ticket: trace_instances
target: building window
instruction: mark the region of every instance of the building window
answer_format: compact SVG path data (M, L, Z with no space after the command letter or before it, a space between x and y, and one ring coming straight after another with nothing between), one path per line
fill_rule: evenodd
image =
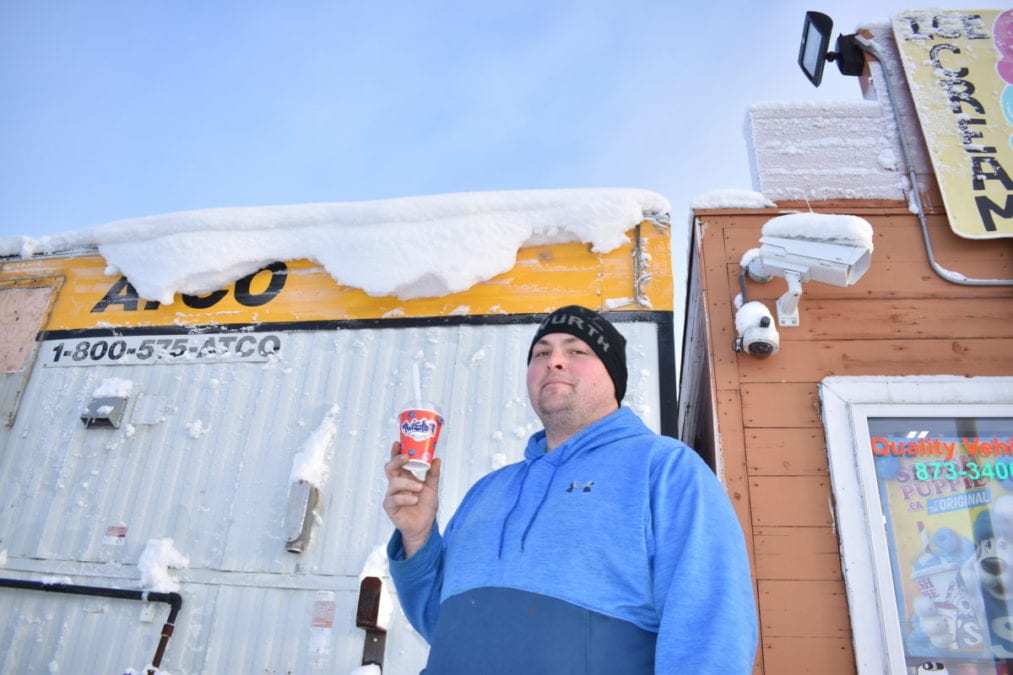
M909 377L905 378L833 377L821 382L820 394L828 453L856 657L860 673L911 673L939 671L966 674L1006 674L1013 661L1013 378Z

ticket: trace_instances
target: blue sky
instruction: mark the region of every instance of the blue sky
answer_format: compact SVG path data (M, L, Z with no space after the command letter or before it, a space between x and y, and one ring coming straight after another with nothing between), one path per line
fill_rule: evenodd
M516 2L260 2L4 0L0 5L0 234L35 236L88 228L108 221L197 208L362 200L462 191L578 187L640 187L658 191L671 201L675 221L686 221L692 197L711 189L751 188L743 124L748 106L759 101L804 99L860 99L858 79L842 77L831 64L819 90L807 82L795 63L805 10L818 9L835 18L835 35L911 5L893 0L833 0L820 6L795 1L715 0L688 7L670 0L523 0ZM947 8L986 7L980 3L949 2Z

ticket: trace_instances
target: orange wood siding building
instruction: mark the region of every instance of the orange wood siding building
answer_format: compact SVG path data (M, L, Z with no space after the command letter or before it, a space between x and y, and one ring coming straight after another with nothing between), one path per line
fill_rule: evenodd
M755 673L799 673L846 674L856 672L848 608L833 515L834 503L816 385L831 375L1013 375L1013 287L957 286L938 277L927 261L919 222L903 203L867 201L813 203L782 203L771 209L697 211L683 380L683 409L693 409L697 420L712 418L712 424L684 421L694 431L696 447L715 447L716 463L748 537L762 632ZM859 215L872 224L876 235L872 266L859 283L846 289L819 283L807 283L799 305L800 327L780 329L780 351L764 360L735 350L735 296L740 293L740 259L748 249L756 247L762 225L779 214L810 209L820 212ZM974 277L1013 278L1013 240L969 241L952 235L943 213L927 217L937 260L945 267ZM760 300L772 308L786 283L777 278L766 284L748 283L748 300Z

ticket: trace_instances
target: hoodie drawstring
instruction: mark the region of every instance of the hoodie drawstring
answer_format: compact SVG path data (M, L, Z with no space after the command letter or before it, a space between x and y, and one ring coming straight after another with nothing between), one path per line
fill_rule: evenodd
M549 491L554 481L555 476L559 466L554 463L552 473L548 481L544 492L538 504L521 536L521 550L523 553L525 545L526 538L534 523L542 507L545 503L549 494Z
M507 526L510 519L520 502L523 490L528 474L531 462L525 461L523 467L520 484L514 503L504 518L501 530L499 545L498 557L501 561L504 545Z
M503 521L499 544L498 559L502 559L507 526L509 521L521 502L522 494L532 462L525 462L521 478L521 483L514 502ZM547 499L559 466L553 462L552 472L546 484L544 492L521 535L521 551L524 551L526 539L532 527Z

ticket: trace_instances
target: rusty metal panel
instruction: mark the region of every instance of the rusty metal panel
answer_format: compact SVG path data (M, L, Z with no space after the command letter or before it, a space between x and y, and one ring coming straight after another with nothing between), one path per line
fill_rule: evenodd
M27 370L36 352L36 337L49 310L54 290L51 286L29 286L15 285L0 288L0 425L12 425L28 375Z
M0 373L14 373L23 371L32 354L36 336L48 311L53 291L52 287L11 287L0 289Z

